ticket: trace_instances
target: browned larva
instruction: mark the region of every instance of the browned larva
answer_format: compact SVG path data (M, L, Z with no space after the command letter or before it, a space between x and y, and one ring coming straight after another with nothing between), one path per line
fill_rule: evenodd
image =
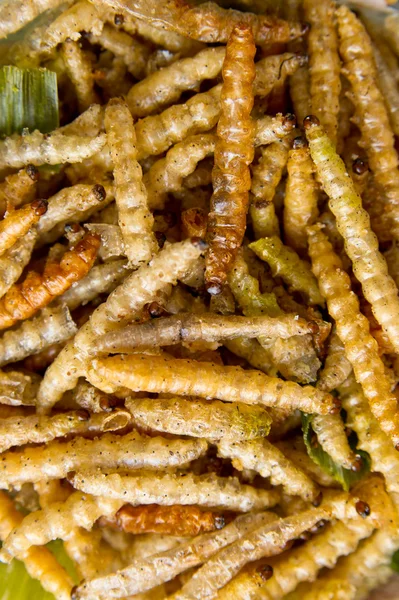
M251 184L249 167L254 155L254 127L250 116L254 101L252 85L255 78L255 68L254 64L255 46L252 33L249 27L243 25L234 29L228 41L223 68L223 85L221 95L221 112L217 128L217 140L215 150L215 163L212 174L214 192L212 197L208 222L207 237L209 244L209 250L206 259L205 279L208 292L212 294L220 293L238 249L242 242L245 230L249 196L249 191Z
M194 536L224 528L225 519L220 513L208 511L204 511L194 505L179 505L165 506L153 504L153 505L134 506L128 505L124 506L118 511L114 517L102 520L100 524L111 526L133 534L154 533L166 535L185 536Z
M99 237L88 233L74 248L66 253L59 262L48 260L42 275L35 271L30 271L22 283L13 285L0 301L0 330L9 327L18 321L26 319L32 316L40 309L46 306L56 297L64 293L72 284L85 276L93 265L100 243Z

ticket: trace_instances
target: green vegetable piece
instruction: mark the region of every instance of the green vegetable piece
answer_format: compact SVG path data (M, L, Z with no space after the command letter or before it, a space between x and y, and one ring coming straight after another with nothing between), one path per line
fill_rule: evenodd
M31 131L38 130L42 133L47 133L59 127L59 113L57 79L56 73L42 68L28 69L22 69L12 66L5 66L0 69L0 135L4 137L16 133L21 134L25 128Z
M303 436L307 451L311 459L338 482L340 483L345 491L349 491L351 487L365 476L370 470L370 458L367 452L356 449L356 442L354 438L350 436L349 441L351 447L362 459L362 468L358 471L354 471L344 468L333 461L329 454L325 452L319 443L314 444L313 442L315 435L312 426L313 415L302 413L302 424Z

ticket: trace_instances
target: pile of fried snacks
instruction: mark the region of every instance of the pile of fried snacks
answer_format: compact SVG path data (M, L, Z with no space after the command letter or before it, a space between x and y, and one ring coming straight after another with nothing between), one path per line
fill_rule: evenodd
M399 11L388 6L380 13L330 0L247 0L187 3L183 0L5 0L0 7L0 67L49 70L57 75L59 127L49 132L25 128L0 138L0 562L13 565L18 561L56 600L251 600L366 600L399 570L399 143ZM75 579L51 549L57 539L75 567Z

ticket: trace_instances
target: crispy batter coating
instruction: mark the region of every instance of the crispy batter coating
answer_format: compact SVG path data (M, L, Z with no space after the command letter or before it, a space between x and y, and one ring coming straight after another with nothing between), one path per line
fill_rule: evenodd
M363 316L360 310L357 296L352 292L350 278L343 269L339 257L335 254L331 245L318 226L313 226L309 231L309 254L312 260L312 269L318 279L321 292L325 296L330 315L335 320L337 333L344 345L346 355L352 364L356 379L361 384L371 410L385 433L390 437L396 446L399 442L399 417L396 398L391 392L390 383L384 371L384 365L379 355L377 343L371 335L367 318Z
M264 238L250 244L249 247L257 256L268 263L272 271L273 277L281 277L288 284L290 291L299 291L306 297L311 304L316 304L323 305L324 301L317 286L317 282L308 265L305 261L301 260L294 250L287 246L286 247L276 235L271 237Z
M283 315L275 318L264 316L255 317L225 316L206 313L199 315L188 313L179 313L179 314L129 326L125 329L110 333L96 341L98 352L113 353L133 353L149 347L167 346L179 343L189 343L199 341L216 342L241 336L251 338L255 338L260 336L288 338L294 335L303 335L314 332L316 324L307 322L296 315Z
M276 522L268 523L249 533L226 548L221 550L203 565L173 597L177 600L200 599L208 596L212 597L232 579L246 563L266 557L281 553L289 541L297 537L303 532L312 527L320 520L329 517L329 511L323 508L315 508L295 515L280 519Z
M287 163L289 149L292 141L289 133L284 138L265 147L261 147L261 155L257 164L252 167L252 176L250 202L250 207L249 211L256 240L257 239L268 236L279 235L279 223L275 211L273 199L277 186L280 182L285 167Z
M225 54L225 47L215 47L202 49L197 55L179 60L168 67L157 71L133 86L128 93L126 100L133 117L144 117L157 112L164 106L176 102L184 90L197 89L203 80L216 78L221 71Z
M143 182L141 167L137 161L136 137L132 119L126 104L122 99L113 99L108 103L105 113L105 126L114 166L115 190L115 197L118 210L118 221L124 241L125 251L130 263L137 265L149 261L158 248L156 240L152 230L154 221L148 206L146 189Z
M298 408L306 412L325 414L336 412L336 403L332 397L309 386L301 387L297 384L270 377L258 371L246 371L238 367L227 367L214 364L184 359L175 359L136 354L128 356L119 356L93 361L88 376L89 380L105 391L112 391L122 386L137 391L143 391L215 398L230 402L242 402L246 404L258 404L291 410Z
M339 99L341 86L340 73L341 67L338 52L338 37L336 32L334 19L335 3L330 0L304 0L304 16L306 21L310 23L310 31L308 37L310 80L311 112L319 118L331 141L335 144L337 136L337 120L339 109Z
M31 228L26 234L19 239L5 252L0 257L0 298L4 296L4 295L19 278L27 264L29 263L31 256L37 237L37 233L36 228Z
M149 265L144 265L125 279L121 285L108 296L107 300L94 311L90 321L84 325L71 343L66 346L54 362L47 370L38 395L39 412L47 410L61 398L64 392L75 387L80 376L85 374L91 349L95 348L95 341L98 336L120 326L127 325L147 303L154 301L158 292L170 289L171 284L176 284L177 280L185 275L199 258L205 247L204 243L196 239L165 245L161 252L155 256Z
M217 444L218 451L218 455L224 458L230 458L234 467L241 472L244 469L251 469L259 473L262 477L269 478L272 485L282 485L285 492L291 495L298 495L307 501L315 501L319 493L317 485L303 472L294 465L290 460L286 458L282 452L267 440L260 438L252 440L237 441L237 438L231 439L222 438Z
M30 406L35 404L35 399L40 379L37 375L16 371L0 371L0 402L2 405L17 406Z
M3 464L6 468L0 477L0 485L3 489L9 485L19 485L27 481L38 481L44 477L60 479L65 477L71 471L79 469L83 470L92 468L113 469L160 469L185 465L203 455L207 448L206 442L198 439L194 440L176 439L171 440L160 437L142 437L136 431L124 436L108 433L94 440L78 437L66 442L54 440L42 446L7 452L2 456ZM122 420L126 426L126 411L122 415Z
M0 214L3 216L6 211L8 206L15 208L19 208L23 204L33 201L36 191L36 186L39 176L38 170L32 165L28 165L28 166L18 171L17 173L8 175L2 183L0 183Z
M276 517L272 513L265 512L261 513L250 513L238 517L220 531L205 534L164 551L157 552L153 555L136 558L133 563L121 571L106 577L82 583L76 590L77 598L90 598L94 595L98 598L111 598L120 597L130 594L136 594L153 588L160 583L169 581L179 574L204 562L221 549L262 524L272 522Z
M43 509L29 514L19 523L15 525L4 542L1 555L2 560L9 563L13 556L20 558L24 557L29 549L33 546L42 546L55 539L68 540L74 533L77 526L90 530L99 517L114 515L125 502L109 498L92 496L78 492L74 492L64 501L52 503Z
M315 380L321 363L317 357L313 346L311 336L303 336L299 337L295 336L286 340L281 339L273 341L263 338L259 340L267 354L261 361L266 362L267 355L272 363L285 378L292 379L305 383ZM235 298L243 313L247 316L266 314L275 317L282 315L282 310L277 303L276 294L266 292L261 295L258 280L249 274L248 266L240 252L229 275L229 284ZM255 348L251 353L255 354Z
M75 89L76 94L80 111L84 111L92 105L100 101L94 89L93 67L89 57L81 48L78 43L68 37L63 43L61 49L61 55L64 61L66 71Z
M208 43L227 42L233 29L242 24L253 31L254 39L258 45L275 42L286 42L302 35L307 32L307 26L300 23L290 23L269 15L256 15L251 13L225 9L212 2L207 2L198 6L192 6L185 2L174 0L170 2L163 0L157 3L156 7L149 5L143 0L101 0L100 6L109 7L118 12L139 18L155 26L162 27L193 39Z
M20 320L24 320L31 317L40 309L52 302L54 298L64 293L72 284L85 276L89 271L95 260L100 243L99 237L88 233L72 250L65 253L60 262L48 260L42 275L34 271L29 271L22 284L14 284L0 300L0 330L11 326Z
M284 201L284 231L286 244L290 246L299 253L305 253L307 248L307 235L306 230L307 226L314 223L318 215L318 187L313 175L314 167L310 157L306 142L303 138L296 138L293 143L293 146L288 155L287 167L288 175L286 185L286 191Z
M42 241L53 241L64 234L65 223L69 224L83 221L92 213L106 206L114 199L113 188L110 186L105 187L99 184L78 184L64 188L49 198L47 211L43 217L39 222L37 229Z
M104 24L104 16L99 7L86 0L81 0L60 14L49 26L46 26L44 34L40 42L41 50L49 50L55 47L69 38L75 41L81 37L80 31L90 32L98 35L102 31Z
M180 504L187 505L197 505L205 507L216 507L237 512L248 512L252 510L260 510L273 506L278 502L280 495L279 491L275 489L264 490L240 483L236 477L219 477L212 473L197 475L187 472L176 473L140 471L136 474L126 475L83 472L79 472L72 476L71 481L74 487L83 491L115 499L120 499L133 505L151 504L170 505Z
M213 440L227 439L238 440L247 440L268 435L271 423L271 415L261 407L251 406L236 403L226 404L219 401L191 400L180 398L160 398L156 399L144 398L129 398L125 404L128 410L132 413L134 421L138 426L179 435L185 435Z
M340 53L344 63L344 72L351 84L356 111L356 121L362 133L362 145L366 151L370 166L378 186L384 198L385 210L384 220L388 219L392 235L398 236L397 227L399 199L399 180L398 159L394 146L394 139L385 103L377 83L377 73L375 67L371 42L362 24L346 6L340 6L336 13L340 40Z
M40 416L34 415L23 417L18 416L0 420L0 430L1 434L0 451L3 452L13 446L20 446L31 443L40 444L51 441L56 438L71 434L82 434L91 432L96 433L112 431L124 428L130 422L130 415L126 410L117 409L111 413L102 413L91 415L85 410L57 414L49 416ZM61 445L61 449L66 447Z
M0 168L20 168L28 164L32 164L36 166L47 164L55 165L60 163L71 162L69 163L80 162L98 152L102 149L106 142L106 138L104 134L100 134L96 137L92 138L78 135L63 135L56 130L52 133L47 134L43 134L36 130L32 133L28 133L25 135L13 135L6 138L0 142Z
M120 225L113 225L105 223L91 223L86 225L86 229L93 233L98 235L101 239L101 244L98 257L103 261L107 262L111 259L119 258L125 256L125 246Z
M352 366L345 354L344 346L335 329L333 329L329 342L327 354L324 366L319 375L317 386L318 388L329 392L335 389L340 385L348 378L352 370Z
M146 45L122 31L120 31L109 25L105 24L100 34L92 33L89 38L92 43L100 45L107 50L111 51L116 57L121 59L129 71L135 78L140 79L144 76L146 65L150 54L150 50Z
M374 315L388 336L392 344L395 348L399 347L399 304L398 291L394 282L389 275L386 263L378 248L378 241L370 226L370 220L368 214L362 207L361 198L357 195L352 183L345 170L344 164L335 152L334 148L319 125L310 118L306 124L306 134L309 141L312 158L316 165L318 175L326 192L329 196L329 206L336 218L338 229L345 241L345 249L352 262L354 274L361 284L365 298L371 304Z
M209 246L206 262L205 280L207 289L212 295L220 293L244 236L249 197L248 193L251 186L249 166L254 156L254 126L250 115L253 105L253 97L252 86L255 76L254 56L256 50L251 29L244 25L234 28L228 40L223 68L223 83L221 93L221 114L218 121L215 151L215 164L212 172L213 192L208 220L207 235Z
M18 328L5 332L0 339L0 366L21 360L44 349L53 344L67 340L76 333L77 329L68 309L64 306L46 308L37 316L31 320L24 321Z
M187 536L197 536L197 535L221 529L224 527L225 523L224 517L216 512L204 511L195 506L174 505L170 506L162 506L154 504L154 505L133 506L127 505L121 508L112 519L103 520L100 524L115 527L131 534L155 533L164 535Z
M34 579L39 580L44 589L55 596L59 600L69 600L73 584L73 581L56 559L53 553L45 547L31 547L21 557L30 576ZM0 491L0 538L2 541L7 538L11 531L20 525L23 520L23 515L16 508L14 503L6 493Z
M42 200L37 200L27 206L11 212L2 220L0 222L0 255L3 254L17 242L19 238L26 234L32 226L36 224L47 209L47 203Z

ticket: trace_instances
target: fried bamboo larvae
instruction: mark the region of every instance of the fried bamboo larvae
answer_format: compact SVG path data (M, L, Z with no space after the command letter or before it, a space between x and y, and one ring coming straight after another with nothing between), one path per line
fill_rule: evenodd
M396 79L396 80L399 85L399 67L397 59L393 51L392 51L386 38L382 23L376 21L371 17L371 13L367 13L363 11L361 13L361 18L371 38L373 43L378 49L389 69Z
M338 39L335 27L334 18L335 4L330 0L323 0L319 2L312 0L304 0L304 16L306 21L310 23L310 29L308 39L310 79L310 92L312 113L318 117L332 142L336 144L337 132L337 120L339 109L339 98L341 86L340 73L340 61L338 53Z
M35 404L35 399L40 379L37 375L24 373L17 371L8 371L6 372L0 371L0 402L2 405L17 406L30 406Z
M260 407L250 407L240 404L226 404L218 401L188 400L181 398L164 398L160 399L138 398L131 398L126 401L125 405L132 415L135 423L139 426L173 434L204 438L211 440L229 439L234 440L247 440L268 435L271 423L271 417L269 413Z
M118 14L117 19L122 18L124 30L133 36L138 35L142 38L173 53L177 53L181 56L191 56L195 54L199 51L204 48L204 44L193 40L187 37L168 30L159 29L145 21L130 16Z
M154 221L148 206L146 189L143 182L141 167L137 161L137 153L136 136L131 115L125 102L119 99L114 99L109 102L105 111L105 127L114 165L115 191L115 197L118 210L118 221L124 241L125 251L130 263L137 265L144 262L148 262L157 250L158 246L152 230Z
M341 74L341 90L339 100L338 126L337 131L337 153L341 155L345 147L345 142L350 133L351 127L351 120L354 115L354 106L352 101L348 96L348 92L350 96L350 84L346 77Z
M252 89L255 76L254 58L256 49L251 29L243 25L233 29L228 41L222 70L223 80L221 95L221 112L217 127L217 139L215 147L215 161L212 173L213 191L208 219L207 235L209 248L206 258L205 280L207 291L213 295L220 293L238 249L244 237L251 181L249 168L254 156L254 127L251 117L251 112L253 105L253 94Z
M7 209L8 205L14 208L18 208L23 204L33 201L36 191L36 186L39 176L37 169L33 165L30 165L13 174L7 176L4 182L0 183L0 213L2 217Z
M389 70L388 66L385 62L383 57L376 45L373 45L373 54L376 65L378 76L378 84L385 101L388 111L391 125L393 132L396 136L399 136L399 92L394 74Z
M59 304L65 304L71 311L80 306L88 303L97 298L98 294L110 293L118 286L129 273L126 260L117 260L101 264L93 267L85 277L71 286L66 292L59 297Z
M340 53L344 63L344 72L351 84L354 103L356 107L356 122L361 130L362 138L362 145L366 151L370 166L378 187L383 195L385 207L384 221L387 219L393 235L398 236L397 230L399 198L399 182L398 159L394 146L394 138L384 100L377 84L377 74L374 62L371 42L362 24L346 6L340 6L336 13L340 40Z
M368 162L360 148L360 136L352 131L350 136L345 140L345 147L343 151L343 159L345 163L347 171L351 178L356 192L361 197L364 195L369 183L369 167ZM373 215L371 211L370 218L374 224Z
M59 600L69 600L73 584L73 581L56 559L53 553L45 547L31 547L21 558L30 576L34 579L39 580L44 590L52 594ZM23 515L17 510L13 501L4 492L0 492L0 538L2 541L7 538L11 531L19 526L23 520Z
M335 462L347 469L351 469L356 471L359 467L359 459L350 447L348 441L346 433L346 427L340 415L315 415L312 421L312 427L317 436L317 439L324 451L328 453Z
M152 208L163 208L168 193L172 192L179 191L183 188L183 179L194 172L198 163L206 157L212 154L215 149L216 137L214 133L205 133L186 137L186 139L172 147L167 153L166 157L162 158L155 162L144 176L143 180L148 194L148 202Z
M153 533L186 537L191 537L221 529L225 526L225 518L220 514L209 511L204 511L193 505L174 505L170 506L148 505L134 507L127 504L119 510L113 518L101 520L101 525L111 526L126 532L137 535L145 533Z
M155 18L153 8L141 0L137 0L128 3L124 0L101 0L100 6L110 8L128 16L136 17L156 26L162 23L162 27L199 41L210 43L226 43L234 27L243 24L247 27L253 29L255 41L259 45L275 42L286 42L302 35L307 32L307 26L301 23L290 23L279 19L273 16L257 15L248 12L244 13L236 10L226 10L212 2L207 2L202 5L193 7L187 4L180 4L175 1L171 3L163 1L158 3Z
M31 256L37 237L37 232L35 228L31 228L25 235L18 240L5 252L0 257L0 298L2 298L11 287L18 280L27 264L29 263Z
M82 528L76 528L73 533L64 544L65 549L70 558L73 560L79 574L82 579L90 579L101 576L106 575L123 567L123 562L121 554L110 546L102 537L100 529L88 531Z
M67 162L73 163L80 162L85 159L100 151L105 144L106 139L104 134L100 134L93 138L77 135L62 135L55 130L53 133L43 134L36 130L32 133L20 136L15 134L6 138L0 142L0 168L20 168L28 164L39 166L43 164L49 164L54 165Z
M398 23L398 19L397 14L393 13L389 15L384 19L384 33L386 34L388 42L396 56L399 57L399 46Z
M105 189L102 185L98 184L93 185L89 184L77 184L73 186L64 188L49 198L47 211L38 224L38 232L41 237L52 230L57 227L57 230L62 236L64 224L78 222L84 219L88 211L100 209L110 203L114 199L112 187Z
M12 1L6 2L2 5L0 13L0 20L1 24L0 33L0 40L15 32L21 29L40 15L47 10L54 8L62 4L64 0L31 0L27 2L25 0L21 0L16 2Z
M95 413L108 412L113 410L117 404L116 399L108 396L82 379L78 381L78 383L74 390L70 393L75 404L91 413Z
M60 503L64 502L69 498L73 491L72 487L64 482L55 479L53 480L42 480L35 482L34 487L35 492L38 493L40 509L44 509L55 503Z
M100 578L84 583L77 588L76 598L89 598L93 596L100 598L111 598L120 597L130 594L136 594L153 588L160 583L169 581L179 574L204 562L222 548L230 544L250 531L265 523L272 522L276 517L271 513L255 513L240 516L220 531L202 535L194 540L190 540L168 550L151 555L147 557L135 559L133 563L121 571L104 578Z
M370 535L374 528L372 523L366 519L359 518L358 520L339 522L329 525L320 533L312 537L310 541L270 561L273 571L273 576L266 581L262 577L262 572L252 570L240 573L218 593L217 600L226 600L233 597L240 597L253 600L260 594L263 600L279 600L294 590L300 582L313 582L322 568L333 568L339 557L347 555L355 551L360 541Z
M89 108L91 104L97 104L99 100L94 88L93 68L89 58L80 47L79 43L67 38L63 43L61 49L61 55L64 61L66 71L75 89L76 94L80 111L82 112Z
M144 117L157 112L163 107L177 101L183 91L197 88L203 80L216 78L221 71L225 53L225 47L218 47L214 48L206 48L193 57L185 58L177 61L168 67L152 74L133 86L128 93L126 100L133 117Z
M304 118L311 112L310 107L310 80L308 64L302 66L294 73L289 77L289 90L295 114L299 123L302 123ZM284 3L284 17L289 21L298 21L303 17L302 0L290 0ZM298 38L288 43L289 51L302 54L307 51L307 46L303 38Z
M149 49L146 45L122 31L120 31L109 25L105 24L100 34L96 34L92 33L89 38L92 43L101 45L105 49L110 51L118 58L122 59L130 73L137 79L142 79L144 75L146 66L150 53Z
M217 442L218 455L224 458L230 458L234 467L241 472L244 469L251 469L255 471L265 478L270 478L271 484L275 486L282 485L285 492L290 495L298 495L307 501L315 501L319 493L318 487L305 473L300 470L288 459L284 455L280 450L271 444L268 440L260 438L252 440L237 441L237 438L231 440L223 438Z
M37 353L55 343L65 341L76 333L77 329L68 309L65 306L45 308L38 316L31 320L24 321L18 328L5 332L0 339L0 366L21 360L32 354Z
M324 366L319 375L317 386L320 389L329 392L335 389L345 381L350 375L352 368L350 361L346 358L344 346L341 341L336 331L333 328L329 343L327 355Z
M46 28L40 44L42 50L49 50L55 47L69 38L75 41L81 37L80 31L90 32L98 35L102 31L104 24L104 16L99 7L86 0L82 0L74 4L60 15Z
M288 173L284 203L284 230L286 243L299 253L305 253L307 248L307 235L306 230L307 226L314 223L318 215L318 191L317 184L313 176L314 169L306 142L303 138L296 138L293 143L293 146L288 155L287 168Z
M334 570L326 573L316 581L309 592L303 595L304 600L321 600L327 597L353 599L366 598L371 590L379 584L383 584L393 574L390 566L392 554L397 548L397 537L391 535L387 532L382 530L376 532L370 537L353 553L340 560ZM341 593L341 596L335 595Z
M136 475L120 475L116 473L104 474L99 472L95 474L78 472L70 479L76 489L97 495L104 495L113 499L122 499L123 503L127 502L135 506L145 504L156 504L168 506L177 504L188 505L196 505L204 507L215 507L236 512L247 512L251 510L260 510L273 506L278 502L280 495L278 490L263 490L239 483L238 479L233 477L219 477L212 473L201 475L194 475L186 472L172 474L157 472L152 473L141 471Z
M95 260L100 242L97 236L87 234L73 249L65 253L60 262L48 260L42 275L31 270L21 284L14 284L0 300L0 329L4 329L13 325L18 321L27 319L34 315L37 311L50 303L56 296L60 296L74 283L87 274Z
M306 412L323 414L334 413L337 409L334 399L310 386L301 387L293 382L285 382L277 378L271 378L260 372L254 371L245 371L238 367L225 367L214 364L183 359L174 359L135 354L128 356L120 356L93 361L88 373L88 379L106 392L111 392L122 386L137 391L143 391L215 398L230 402L242 402L246 404L258 404L291 410L299 408Z
M329 206L336 218L338 229L344 239L346 251L352 262L354 274L361 284L365 298L371 304L374 315L386 333L394 347L398 347L399 323L399 304L398 293L395 283L389 275L386 263L378 249L378 241L375 235L371 230L369 215L362 207L361 198L357 195L352 183L345 170L342 160L335 154L335 150L319 125L315 123L314 119L310 118L306 123L306 134L310 144L310 150L323 186L329 197Z
M158 115L150 116L138 121L135 126L138 147L139 161L149 156L161 154L172 145L180 142L190 135L208 131L216 125L220 112L220 99L221 85L219 84L207 92L196 94L185 103L172 106ZM288 53L277 56L270 56L258 62L256 68L256 75L254 85L254 92L263 96L268 95L276 83L296 70L304 59ZM283 137L295 127L295 119L291 116L287 117L279 116L274 118L268 117L259 120L255 137L257 145L270 143Z
M42 200L38 200L18 210L12 211L2 220L0 222L0 256L2 255L16 243L20 237L24 236L28 232L31 227L37 223L42 215L44 215L47 209L47 203Z
M307 452L302 435L287 440L274 442L275 446L279 448L287 458L288 458L300 469L308 475L318 484L324 487L335 488L339 486L335 480L310 458Z
M299 258L295 251L284 245L277 236L261 239L249 245L249 248L254 251L257 256L268 263L274 277L281 277L289 286L290 290L301 292L311 304L316 304L323 305L324 301L317 286L317 282L307 263Z
M38 481L44 478L62 479L71 471L79 469L83 470L92 468L113 469L160 469L185 465L203 455L207 448L206 442L198 439L192 440L175 439L171 440L160 437L142 437L136 431L124 436L108 433L94 440L77 437L67 442L55 440L51 441L47 445L8 452L2 455L3 464L8 466L0 478L0 486L4 488L10 485L19 485L27 481ZM122 416L126 422L126 411Z
M329 313L336 323L337 333L344 345L346 355L352 364L356 379L361 384L371 410L385 433L390 437L396 446L399 442L399 420L396 397L391 393L390 384L386 376L383 364L379 355L377 343L371 335L367 318L363 316L360 311L358 299L351 290L350 278L342 268L342 264L339 258L334 252L331 245L318 226L313 226L309 231L309 254L312 260L312 269L318 279L321 292L326 297Z
M269 355L269 360L285 378L293 379L305 383L316 380L320 363L313 348L311 336L303 336L299 338L295 336L286 340L278 340L271 342L263 337L260 341L264 350ZM274 292L260 294L259 281L250 275L247 264L240 252L229 275L229 284L234 296L244 315L253 316L264 314L275 317L282 315L283 311L279 306Z
M95 137L104 129L103 125L104 107L99 104L94 104L69 123L59 128L59 132L65 135L80 135L84 134L89 137Z
M253 367L271 376L276 376L277 372L277 368L273 366L270 353L261 346L256 340L239 337L232 340L226 340L223 345L231 352L238 357L242 358L248 362Z
M252 222L254 233L256 239L272 235L279 235L279 223L275 211L273 199L277 186L280 182L287 162L289 149L291 142L291 137L288 133L286 137L265 147L261 147L261 156L257 164L252 169L252 176L250 202L250 207L249 212Z
M80 376L85 374L91 350L95 345L95 338L117 327L125 325L148 303L153 301L159 291L168 290L171 284L176 284L177 280L185 275L199 257L204 250L205 244L195 239L165 246L161 252L154 257L150 265L145 265L126 278L120 286L110 294L106 302L99 306L94 312L89 323L83 326L71 344L67 345L46 372L38 397L39 412L48 410L56 402L61 398L64 392L75 387ZM69 372L64 368L67 363L70 368Z
M30 415L22 418L18 416L0 420L0 430L1 434L0 453L14 446L20 446L31 443L40 444L51 441L56 438L71 434L94 433L113 431L123 428L130 422L130 414L126 411L118 409L111 413L102 413L91 415L84 410L57 414L50 416L44 416Z
M19 523L14 526L3 545L1 558L10 563L11 557L23 558L32 546L42 546L54 539L62 539L67 541L74 533L77 526L90 530L99 517L114 515L125 502L113 499L92 496L78 492L74 492L63 502L55 502L40 510L29 514Z
M296 315L284 315L274 318L263 316L255 317L225 316L206 313L199 315L195 315L188 313L180 313L176 315L157 319L152 321L130 326L117 332L111 332L97 341L97 348L99 352L110 353L127 353L136 352L149 347L167 346L179 343L189 343L203 340L209 342L216 342L241 336L251 338L255 338L260 336L286 338L296 335L304 335L315 331L316 324L307 322Z
M397 451L392 447L390 440L381 429L373 415L364 396L360 386L352 380L340 387L340 396L347 414L347 426L354 430L358 437L358 447L369 453L371 460L372 470L383 474L384 476L387 489L390 493L399 493L399 459L397 455Z
M173 600L201 599L208 596L212 597L232 579L246 563L266 557L281 553L288 542L315 525L322 519L330 519L328 510L323 508L315 508L295 515L280 519L276 522L266 524L233 543L227 548L223 549L207 561L188 581L180 590L173 595Z

